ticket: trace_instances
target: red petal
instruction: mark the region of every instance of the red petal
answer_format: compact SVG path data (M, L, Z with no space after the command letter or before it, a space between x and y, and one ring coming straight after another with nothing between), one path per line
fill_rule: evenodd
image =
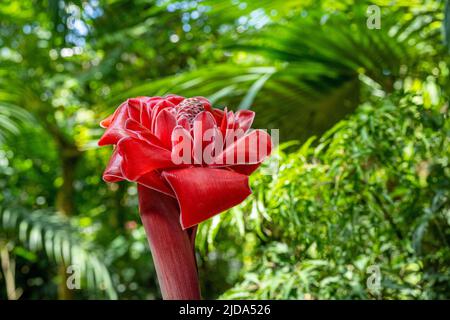
M148 129L153 130L153 125L157 112L154 112L155 107L162 101L165 99L161 97L153 97L146 102L146 113L147 113L146 117L143 117L143 122L142 124L146 126Z
M170 196L175 197L174 193L170 187L170 186L164 178L162 178L161 173L160 173L156 171L150 171L137 179L136 182L142 185L155 190L161 192Z
M244 165L261 163L265 159L266 159L271 152L272 146L272 142L270 137L264 130L254 130L239 139L234 143L227 147L217 158L216 164L225 166L234 165Z
M253 172L257 170L261 164L262 163L255 163L257 164L240 165L228 166L227 168L232 170L238 173L244 174L248 176L250 176Z
M186 98L178 95L171 94L167 94L169 95L166 95L164 99L165 99L171 102L176 105L177 105Z
M123 158L121 169L124 176L129 180L133 181L146 173L156 169L166 168L173 166L171 159L171 153L167 150L149 143L143 140L131 137L127 137L119 141L118 146L117 144L118 151Z
M223 152L223 137L221 131L215 126L211 130L206 133L203 138L206 142L206 147L205 145L203 149L202 156L203 164L210 165L214 164L217 156Z
M114 113L110 115L106 118L100 122L100 126L103 128L105 128L109 127L109 126L115 115Z
M114 118L97 144L100 146L115 144L122 138L127 136L125 129L125 121L129 118L126 101L117 110Z
M182 164L192 164L192 148L193 142L192 137L188 130L180 126L176 126L173 131L171 139L172 141L172 147L171 152L172 162L177 165Z
M126 103L123 103L117 107L113 114L107 117L107 118L100 122L100 126L104 128L105 128L109 127L112 121L114 121L114 120L121 109L122 105Z
M235 116L232 110L231 112L227 112L226 116L226 120L222 122L221 127L222 134L224 138L224 143L226 142L228 138L227 135L231 135L229 134L232 133L235 128Z
M255 116L255 112L248 110L241 110L235 113L235 120L237 124L237 128L243 129L246 133L250 128L253 122Z
M133 136L141 138L139 139L145 140L151 144L161 147L164 147L162 143L151 131L144 127L133 119L129 119L126 122L125 127L132 135L129 136Z
M147 103L155 101L158 101L163 99L163 97L159 96L152 96L154 97L149 97L146 101Z
M189 121L187 118L183 117L182 117L177 120L177 124L182 127L188 131L190 130L190 126Z
M135 98L131 98L133 99L137 99L143 102L145 102L155 98L159 98L157 97L153 97L143 96L139 96Z
M193 135L194 139L193 144L193 156L195 164L202 164L202 155L203 149L208 143L203 141L204 134L206 131L214 128L216 124L214 118L211 113L207 111L203 111L197 115L194 119L193 124Z
M150 130L151 129L154 132L156 119L160 111L166 108L173 107L175 107L175 105L169 101L167 100L161 100L153 107L151 116L152 122Z
M228 127L228 121L230 118L230 113L232 114L232 112L229 113L228 112L226 107L225 106L223 117L221 122L220 129L222 133L223 137L224 135L224 138Z
M144 103L141 112L141 123L145 128L150 129L151 127L151 108L149 104L150 103Z
M150 110L148 111L151 111L157 104L163 100L165 100L161 97L155 97L148 99L146 102L146 104Z
M103 180L107 182L116 182L120 181L124 179L122 175L121 168L122 157L118 152L116 148L113 153L105 170L103 174Z
M170 150L172 145L171 138L172 132L175 127L177 122L175 116L166 109L165 109L158 113L155 123L154 133L159 139L163 145L166 149Z
M196 167L172 170L163 172L163 177L165 177L171 186L175 193L180 207L181 213L180 221L183 228L185 229L195 225L209 218L238 204L247 198L251 193L248 183L248 176L227 170Z
M218 125L221 124L224 118L225 113L226 115L226 110L227 110L225 107L225 111L218 109L213 109L211 112L213 115Z
M140 123L141 121L141 113L143 108L142 107L142 103L140 99L134 98L136 99L128 99L127 104L128 102L128 110L129 118L133 119L138 122Z

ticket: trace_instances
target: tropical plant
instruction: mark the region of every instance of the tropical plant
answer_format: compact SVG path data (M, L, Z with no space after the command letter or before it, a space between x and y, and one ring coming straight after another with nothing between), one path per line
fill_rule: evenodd
M38 259L35 254L43 253L48 260L53 262L55 266L59 264L73 267L63 271L73 274L72 285L86 288L90 290L97 290L100 294L112 299L118 298L108 270L105 265L100 253L94 249L92 244L82 239L80 229L73 226L55 213L47 210L37 210L30 212L21 207L8 206L8 208L0 208L0 250L2 254L2 266L9 299L20 299L20 288L16 288L14 262L14 255L20 254L34 260Z
M367 266L379 265L382 276L381 298L448 298L448 194L448 156L449 36L450 6L442 0L306 1L287 0L259 1L229 0L178 1L166 0L133 1L119 0L18 0L0 2L0 202L2 219L19 223L0 226L1 249L0 298L106 298L97 280L91 281L88 290L65 291L66 262L57 247L69 246L82 253L88 268L94 270L98 258L108 270L116 295L123 299L152 299L160 297L144 231L136 210L138 203L136 186L124 183L103 184L100 178L111 150L97 150L96 143L102 132L97 123L129 96L175 93L188 96L201 95L209 97L216 107L257 110L256 127L281 129L280 138L285 142L271 165L281 164L279 175L274 177L257 173L252 182L256 195L242 206L203 225L198 231L198 264L204 297L283 298L378 298L366 290ZM381 7L381 29L367 28L368 5ZM51 236L51 253L45 250L46 233L61 233L61 238ZM30 247L37 237L39 229L43 247ZM28 231L21 237L20 225ZM81 287L88 288L86 275Z
M243 262L241 281L223 295L224 298L271 299L375 298L402 299L406 298L439 299L448 297L450 226L449 221L450 205L448 161L450 157L448 109L444 100L418 100L427 88L424 84L422 94L363 104L349 119L341 121L314 143L313 137L294 152L285 153L293 144L282 145L279 155L280 169L276 176L261 175L253 181L254 196L240 209L219 217L199 231L206 252L216 252L216 256L227 254L225 240L237 244L243 249L232 254L230 258ZM366 287L366 280L374 268L380 271L380 286L377 291Z
M435 2L418 8L415 3L405 6L382 7L382 29L369 29L367 22L367 3L360 3L347 6L338 11L324 11L321 5L305 5L299 14L279 22L268 24L264 29L256 29L246 20L240 26L249 31L241 36L226 38L221 43L222 49L234 53L231 63L207 66L198 70L135 86L130 92L136 95L178 92L188 95L197 94L207 95L213 101L223 105L234 105L241 109L253 108L260 116L256 124L283 129L282 139L306 139L312 134L320 134L353 110L366 97L364 89L374 87L388 93L401 86L406 77L420 78L426 76L430 69L429 60L439 60L446 52L444 45L435 46L441 37L443 2ZM124 93L120 92L117 97L113 91L113 105L123 98Z

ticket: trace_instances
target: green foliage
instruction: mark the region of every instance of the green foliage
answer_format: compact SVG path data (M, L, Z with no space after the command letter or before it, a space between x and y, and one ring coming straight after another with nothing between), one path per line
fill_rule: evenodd
M213 223L215 235L221 223L224 234L214 240L218 242L231 236L239 237L243 263L242 281L224 294L224 298L274 299L348 299L372 297L366 286L367 268L372 265L379 266L382 276L380 297L391 299L405 298L440 299L448 297L448 284L450 280L450 212L449 191L450 171L448 165L450 157L448 109L442 102L430 108L417 101L418 96L408 95L404 98L364 104L350 118L339 123L314 144L311 139L293 153L279 152L281 158L280 169L275 177L259 175L253 181L254 197L234 215L246 217L246 232L236 233L240 227L237 216L223 217L224 221Z
M28 252L28 256L32 261L36 259L32 253L43 251L46 257L50 261L68 266L74 266L74 275L84 278L80 280L80 285L92 290L100 288L105 291L107 297L111 299L116 299L117 295L108 270L103 261L102 257L95 250L90 243L84 241L80 236L80 229L72 226L66 221L52 212L47 212L44 210L37 210L33 212L28 212L22 208L17 208L11 207L7 209L0 209L0 232L1 230L0 242L9 247L13 246L15 250L23 255ZM17 250L22 247L27 250ZM81 280L85 281L81 285Z
M147 1L103 0L18 0L0 2L0 258L5 266L0 273L0 298L40 299L58 297L58 284L64 283L60 268L65 262L83 265L82 290L72 291L72 298L158 299L160 295L146 238L137 213L136 186L130 183L106 184L100 178L112 150L95 148L101 131L97 123L130 96L174 94L208 96L216 106L256 110L255 128L279 128L283 144L267 166L281 166L277 176L265 175L259 170L252 179L253 196L244 204L201 225L197 238L198 264L204 298L448 298L449 269L448 181L449 11L448 1L336 1L332 0L310 1L284 0L265 1L217 0L190 1L152 0ZM381 296L367 292L367 267L378 264L383 277ZM381 6L381 30L368 30L366 22L369 4Z
M222 44L223 49L234 53L233 62L226 65L222 62L189 72L136 86L131 91L134 95L153 94L163 94L167 92L180 92L188 95L197 94L208 96L220 105L235 105L240 109L253 108L258 114L255 125L283 129L283 140L296 139L306 140L309 136L320 134L353 110L365 99L364 92L367 84L392 93L395 83L409 76L425 77L429 69L429 61L440 58L445 50L444 46L435 44L441 33L442 19L440 2L416 8L411 3L411 12L406 13L403 7L390 6L383 8L382 29L370 31L367 26L367 3L359 2L339 11L328 10L315 6L305 6L304 10L284 21L268 24L261 30L252 28L252 22L244 23L245 33L240 36L225 37ZM115 104L124 99L127 93L120 91L114 99ZM295 116L297 121L287 121Z
M6 103L0 104L0 142L5 142L6 138L12 135L16 135L20 133L20 127L21 123L31 121L33 117L23 109L18 107L14 105L10 105Z

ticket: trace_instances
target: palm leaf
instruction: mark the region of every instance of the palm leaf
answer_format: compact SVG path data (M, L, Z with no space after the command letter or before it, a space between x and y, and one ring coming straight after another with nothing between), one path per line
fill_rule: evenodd
M43 252L51 262L52 260L55 264L74 265L78 267L82 277L86 282L87 288L95 290L104 290L108 297L112 299L116 299L117 295L112 282L111 276L98 251L80 237L81 231L71 225L64 219L52 212L45 210L40 210L28 212L22 208L10 208L6 209L0 208L0 232L2 240L12 241L34 252Z
M285 22L274 23L263 30L250 32L232 43L223 43L224 49L246 54L249 58L242 62L213 65L191 72L156 80L134 88L125 93L116 94L111 105L115 107L120 101L134 95L158 95L171 92L187 95L202 95L211 97L219 106L229 105L252 109L258 112L256 126L271 128L281 128L281 139L305 139L312 135L319 135L352 110L360 103L364 86L361 77L367 77L387 93L391 92L395 83L409 76L419 76L421 69L420 62L425 57L429 59L442 54L442 48L430 46L430 40L439 35L441 22L438 7L422 9L404 4L406 7L393 7L383 14L383 24L381 30L368 30L366 24L366 5L354 5L352 13L340 11L324 16L321 10L310 9L307 16L298 15Z

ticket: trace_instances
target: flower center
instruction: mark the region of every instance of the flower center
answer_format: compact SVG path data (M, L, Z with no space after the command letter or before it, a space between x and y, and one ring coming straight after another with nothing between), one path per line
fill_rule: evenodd
M177 116L176 114L177 119L185 118L191 123L192 123L196 115L205 110L205 109L201 101L195 98L189 98L185 99L180 103L176 106L177 112Z

